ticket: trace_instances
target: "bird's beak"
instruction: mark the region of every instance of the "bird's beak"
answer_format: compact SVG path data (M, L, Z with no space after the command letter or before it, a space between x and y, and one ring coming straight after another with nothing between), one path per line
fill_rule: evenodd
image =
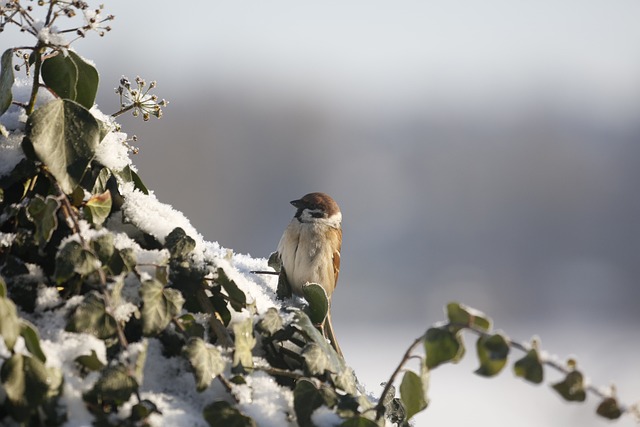
M290 202L290 204L297 208L300 208L301 204L301 200L294 200Z

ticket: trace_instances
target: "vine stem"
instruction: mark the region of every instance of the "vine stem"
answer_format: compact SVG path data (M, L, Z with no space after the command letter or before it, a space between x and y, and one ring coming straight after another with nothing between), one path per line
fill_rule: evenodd
M375 420L376 422L380 420L384 414L385 411L384 402L397 376L400 372L404 366L412 357L412 353L415 348L423 341L424 335L419 336L421 337L416 338L406 351L401 361L392 374L388 381L387 381L376 406L376 416Z
M78 236L83 249L88 251L95 257L97 257L80 232L80 228L78 219L74 211L74 209L65 193L62 190L58 182L52 177L54 183L58 192L63 205L63 211L66 217L71 220L72 226L75 232ZM111 305L110 297L107 291L107 279L104 271L100 266L97 270L101 286L102 294L105 301L105 306L112 310ZM118 321L115 322L118 339L121 346L126 349L129 345L121 325Z
M37 99L37 95L40 85L39 80L42 63L42 55L44 52L45 48L41 41L39 41L34 48L35 60L34 65L33 80L29 103L27 105L26 109L26 113L28 116L32 114L34 110Z

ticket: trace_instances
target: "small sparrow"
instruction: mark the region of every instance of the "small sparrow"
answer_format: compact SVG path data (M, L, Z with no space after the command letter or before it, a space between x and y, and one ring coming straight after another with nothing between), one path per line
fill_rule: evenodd
M310 193L299 199L290 202L297 210L293 218L285 230L279 243L277 251L281 261L281 270L290 286L293 293L299 296L304 296L303 287L309 283L317 283L323 287L329 299L329 311L323 324L321 330L338 354L342 356L341 350L336 340L332 325L330 312L331 298L337 283L340 265L340 254L342 239L342 233L341 226L342 216L338 205L331 197L323 193Z

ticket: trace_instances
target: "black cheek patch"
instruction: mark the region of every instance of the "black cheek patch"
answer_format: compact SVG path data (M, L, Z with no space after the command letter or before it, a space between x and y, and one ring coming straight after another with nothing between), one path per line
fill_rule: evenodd
M322 218L324 217L324 213L320 212L311 212L311 216L315 218Z

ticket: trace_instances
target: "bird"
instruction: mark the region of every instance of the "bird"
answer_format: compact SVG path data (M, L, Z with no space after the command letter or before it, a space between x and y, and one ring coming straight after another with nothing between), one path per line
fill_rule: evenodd
M331 320L331 299L337 283L340 269L340 254L342 242L342 216L340 208L333 198L323 192L313 192L290 202L296 209L295 215L286 228L279 242L277 250L281 265L280 274L284 276L294 294L304 297L303 288L310 283L318 283L326 292L329 303L329 310L320 330L333 347L337 354L344 356L336 339Z

